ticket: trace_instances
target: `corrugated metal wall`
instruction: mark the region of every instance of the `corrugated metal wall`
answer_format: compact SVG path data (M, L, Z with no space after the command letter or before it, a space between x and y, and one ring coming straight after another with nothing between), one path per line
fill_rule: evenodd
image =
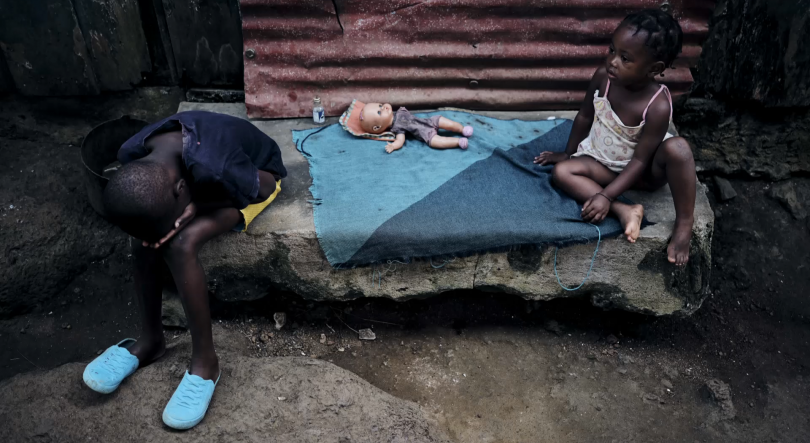
M241 0L245 61L246 103L250 117L300 117L310 115L313 96L321 96L328 115L340 115L353 98L387 102L414 107L453 106L477 109L510 109L575 108L583 97L588 81L596 67L602 63L610 35L624 16L633 10L662 7L671 10L680 22L686 35L684 50L676 70L667 72L665 82L676 92L686 91L693 80L688 68L697 64L715 2L710 0L402 0L375 1L359 0Z

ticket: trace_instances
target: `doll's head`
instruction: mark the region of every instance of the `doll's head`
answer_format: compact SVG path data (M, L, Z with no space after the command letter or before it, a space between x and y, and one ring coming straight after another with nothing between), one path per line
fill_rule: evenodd
M393 123L394 115L390 104L371 103L367 104L355 99L351 103L347 110L343 113L339 120L340 125L348 132L354 136L381 141L395 141L396 135L389 131Z
M390 128L393 123L394 114L391 104L373 103L367 103L361 111L359 116L361 128L365 131L372 134L381 134Z

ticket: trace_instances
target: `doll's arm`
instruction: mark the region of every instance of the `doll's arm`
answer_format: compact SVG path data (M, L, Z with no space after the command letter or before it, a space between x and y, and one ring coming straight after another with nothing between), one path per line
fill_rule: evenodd
M391 153L399 149L401 149L405 142L405 134L403 133L401 134L397 134L395 141L387 143L385 148L387 153Z

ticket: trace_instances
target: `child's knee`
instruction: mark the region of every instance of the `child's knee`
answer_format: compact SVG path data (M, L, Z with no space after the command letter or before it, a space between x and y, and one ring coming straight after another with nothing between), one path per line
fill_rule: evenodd
M169 261L184 261L189 259L195 257L201 245L193 232L187 232L181 231L164 246L166 249L164 253Z
M693 161L693 153L690 144L682 137L674 137L664 141L663 148L666 154L668 160L679 162L689 162Z
M558 185L565 180L565 178L571 174L571 172L568 162L562 162L555 165L552 170L552 179L553 183Z

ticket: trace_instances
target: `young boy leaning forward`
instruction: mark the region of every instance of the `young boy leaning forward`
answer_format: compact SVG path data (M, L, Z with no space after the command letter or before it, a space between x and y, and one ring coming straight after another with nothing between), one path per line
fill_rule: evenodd
M122 167L111 179L104 192L104 203L109 219L133 237L134 281L140 306L142 330L140 340L127 339L109 348L86 367L83 378L89 387L100 393L112 393L128 375L161 357L166 352L161 317L162 284L164 276L171 276L179 292L189 324L192 340L191 361L187 371L163 413L163 421L172 428L188 429L200 422L204 416L221 373L213 343L206 277L197 255L206 241L232 230L241 231L279 194L280 180L286 176L278 144L246 120L211 112L192 111L179 113L148 126L123 144L118 154Z
M542 152L533 162L542 165L556 164L553 170L554 183L583 205L582 218L590 223L599 223L611 212L618 217L625 229L624 234L629 242L635 242L639 235L643 216L643 206L629 205L615 199L630 188L655 190L669 183L677 216L668 249L668 261L682 267L688 262L696 193L696 171L691 149L687 141L666 132L672 119L672 101L668 88L656 82L655 78L671 66L682 47L682 30L675 18L660 10L646 10L627 16L614 32L605 63L593 75L586 98L576 118L564 153Z

